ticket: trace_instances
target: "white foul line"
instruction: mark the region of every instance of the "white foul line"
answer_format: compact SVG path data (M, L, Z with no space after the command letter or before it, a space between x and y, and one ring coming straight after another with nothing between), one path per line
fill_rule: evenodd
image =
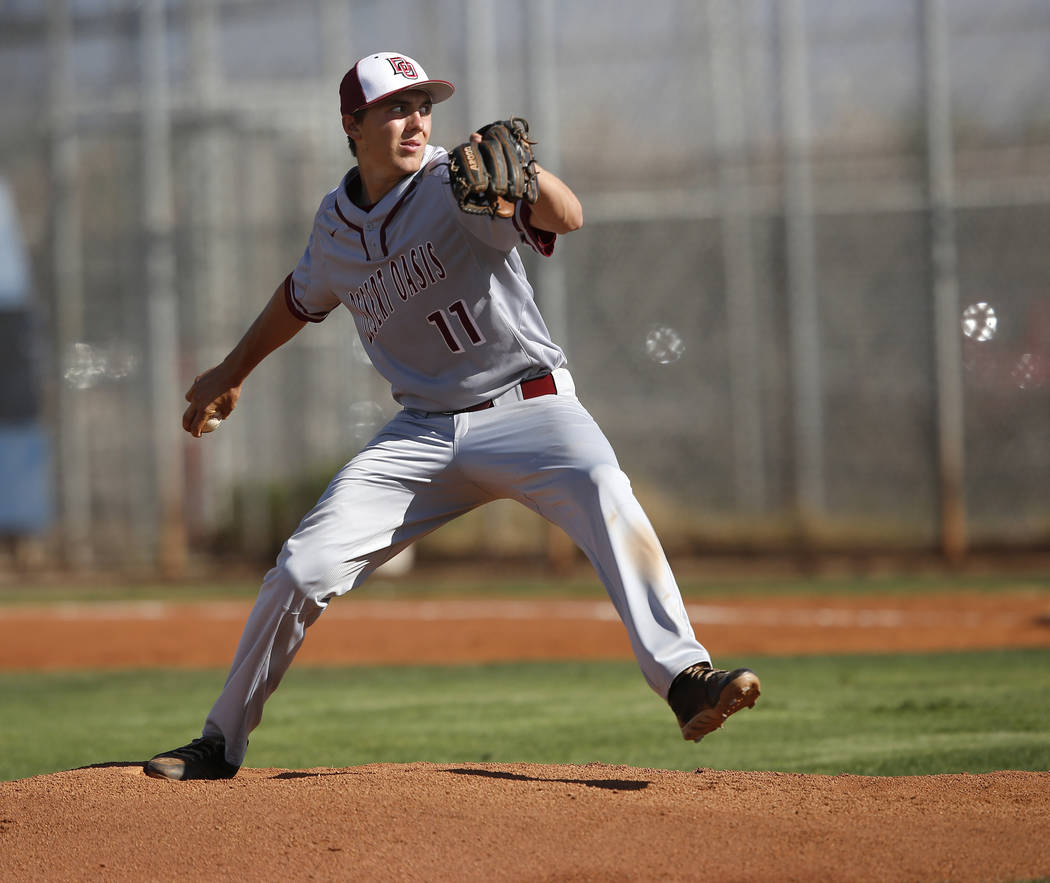
M921 611L898 609L816 607L800 608L762 607L687 603L686 611L693 624L735 626L846 628L958 627L967 629L1015 625L1028 621L1024 614L1006 611L995 614L975 611ZM333 601L325 615L325 620L418 621L555 621L615 622L619 618L612 604L604 600L378 600L352 598ZM161 601L126 601L118 602L65 602L43 605L0 606L0 621L51 619L65 621L163 621L188 617L203 621L244 621L250 608L250 602L230 601L183 603Z

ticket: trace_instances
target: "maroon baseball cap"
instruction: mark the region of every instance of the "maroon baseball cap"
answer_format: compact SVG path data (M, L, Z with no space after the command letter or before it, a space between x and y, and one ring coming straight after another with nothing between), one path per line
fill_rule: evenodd
M396 93L411 89L421 90L429 94L434 104L448 99L454 92L453 84L443 80L429 79L420 64L402 53L382 52L361 58L347 73L342 80L339 88L341 115L352 114Z

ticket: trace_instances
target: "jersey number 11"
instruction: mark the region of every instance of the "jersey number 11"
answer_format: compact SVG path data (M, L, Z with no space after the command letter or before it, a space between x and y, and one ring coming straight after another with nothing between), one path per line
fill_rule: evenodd
M437 310L426 316L427 321L436 327L441 334L448 348L455 353L465 352L465 348L453 325L452 316L454 315L458 325L466 335L471 345L476 346L485 343L485 338L475 323L463 300L458 300L452 304L445 310Z

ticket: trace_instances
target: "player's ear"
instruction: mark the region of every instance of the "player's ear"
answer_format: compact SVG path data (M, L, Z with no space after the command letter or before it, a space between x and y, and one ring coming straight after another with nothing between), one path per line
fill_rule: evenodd
M342 124L345 134L352 138L357 138L360 134L360 125L355 115L346 114L342 116Z

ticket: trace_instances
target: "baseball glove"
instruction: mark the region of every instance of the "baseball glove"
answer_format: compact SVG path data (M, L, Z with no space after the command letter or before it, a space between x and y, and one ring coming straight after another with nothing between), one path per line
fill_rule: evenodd
M513 216L516 202L522 199L534 204L539 195L536 166L532 151L533 142L528 139L528 122L519 116L507 120L494 122L478 130L483 139L479 143L467 142L453 149L450 154L450 183L457 202L464 212L506 218Z

